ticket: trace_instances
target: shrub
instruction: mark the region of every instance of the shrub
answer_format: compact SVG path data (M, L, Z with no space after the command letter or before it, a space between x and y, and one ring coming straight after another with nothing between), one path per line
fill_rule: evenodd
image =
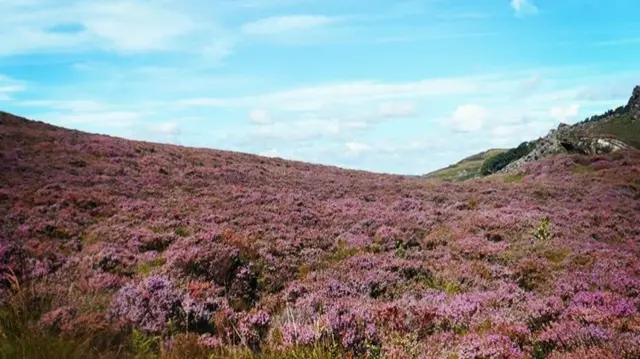
M536 289L546 280L549 274L546 266L538 260L528 259L519 263L516 268L514 274L514 278L518 285L523 289L529 291Z
M550 240L553 236L551 221L550 221L549 217L544 217L541 221L538 227L534 230L533 235L537 240L545 241Z
M176 290L171 282L166 277L160 276L151 276L136 285L132 284L127 285L120 289L112 302L110 313L111 317L118 319L128 326L139 328L144 331L150 333L160 333L166 330L169 320L181 316L180 309L183 296Z

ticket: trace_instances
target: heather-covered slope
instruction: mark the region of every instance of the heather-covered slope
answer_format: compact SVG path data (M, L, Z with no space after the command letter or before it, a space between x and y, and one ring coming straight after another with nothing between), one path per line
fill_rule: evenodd
M158 335L161 342L176 348L187 331L209 348L240 346L271 351L330 342L337 351L395 358L636 358L640 356L640 153L627 149L608 156L558 156L524 166L520 175L498 175L468 183L441 183L419 178L382 175L227 152L136 142L66 130L0 113L0 269L3 275L0 298L7 304L0 314L0 351L10 357L24 349L20 334L71 339L92 334L95 350L112 353L123 343L139 343L120 349L119 358ZM25 288L31 288L28 315L15 315L16 301L24 296ZM6 318L22 318L25 330L17 330ZM190 357L206 357L202 350Z

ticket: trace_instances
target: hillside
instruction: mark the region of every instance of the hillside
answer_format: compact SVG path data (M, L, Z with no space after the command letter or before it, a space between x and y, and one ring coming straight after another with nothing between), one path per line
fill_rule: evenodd
M424 175L425 178L436 178L445 181L461 181L481 176L481 168L483 163L488 159L506 151L506 149L491 149L463 159L457 163L436 171Z
M461 183L369 173L230 152L140 142L72 131L0 112L0 358L250 358L332 358L360 356L391 358L639 358L640 348L640 153L628 149L602 156L564 155L524 164L517 175L502 174Z
M570 154L575 153L593 155L614 152L623 148L633 148L640 149L640 86L636 86L627 104L600 115L596 115L574 125L561 124L557 129L551 130L547 136L522 143L518 147L501 151L488 157L485 152L471 157L484 158L482 163L474 163L472 169L464 172L461 176L455 175L461 164L467 163L465 159L455 165L424 175L428 178L436 177L445 180L455 180L459 181L488 175L499 172L508 173L517 173L523 164L534 162L546 157L563 154Z

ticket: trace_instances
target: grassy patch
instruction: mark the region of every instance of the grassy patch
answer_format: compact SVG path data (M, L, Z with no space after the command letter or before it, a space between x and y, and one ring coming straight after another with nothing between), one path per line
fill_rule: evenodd
M189 233L188 229L182 226L178 227L174 230L175 234L181 237L186 237L190 234Z
M525 176L524 173L516 173L518 174L508 175L503 178L503 182L506 183L511 183L522 182Z
M596 124L592 131L599 134L613 135L618 139L636 148L640 149L640 122L633 120L630 114L625 114L612 120Z
M90 233L86 233L81 236L81 242L86 245L91 244L97 243L99 239L98 235L97 235L93 233L89 232Z
M343 240L339 240L337 244L336 250L328 255L327 260L334 262L338 262L353 256L359 252L357 248L351 248L347 247L345 242Z
M154 269L163 265L167 262L164 258L158 258L148 262L144 262L139 264L136 269L136 273L139 275L143 276L147 276L151 274Z
M570 251L566 249L562 248L559 248L555 249L549 249L545 250L542 252L542 256L548 260L553 263L561 263L570 253Z
M152 232L158 234L165 233L168 231L165 228L157 226L153 226L149 228Z
M595 171L594 167L581 165L581 166L574 167L572 170L572 173L577 174L591 173Z
M462 181L478 177L480 177L480 171L484 161L491 157L507 151L503 149L493 149L465 158L457 163L442 169L430 173L424 176L430 178L437 178L444 181Z

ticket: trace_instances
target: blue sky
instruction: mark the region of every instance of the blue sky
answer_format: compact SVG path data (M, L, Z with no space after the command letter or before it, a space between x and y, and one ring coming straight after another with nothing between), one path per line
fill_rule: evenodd
M640 84L640 22L640 3L636 0L426 0L422 1L344 0L133 0L111 1L61 0L0 0L0 110L66 127L136 139L240 151L381 172L420 174L442 167L489 147L510 147L544 134L561 122L571 123L626 102L634 85Z

